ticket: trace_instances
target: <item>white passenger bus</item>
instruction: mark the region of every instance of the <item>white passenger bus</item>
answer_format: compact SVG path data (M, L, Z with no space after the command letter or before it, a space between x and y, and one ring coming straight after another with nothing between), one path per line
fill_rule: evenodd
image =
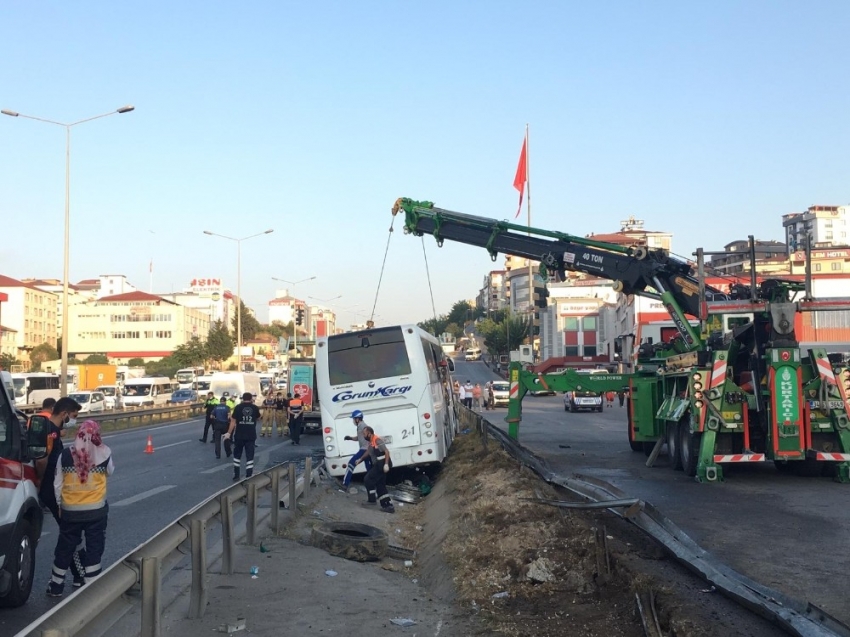
M18 407L33 404L41 405L44 399L51 398L57 400L60 396L60 380L58 375L54 374L38 372L30 373L12 373L11 376L14 387L15 403Z
M388 445L394 467L442 463L457 432L450 373L455 365L445 355L438 340L414 324L377 328L319 338L317 342L316 369L317 392L319 397L326 468L332 476L343 476L348 460L358 449L357 441L344 441L345 435L354 436L356 432L350 416L354 410L363 411L365 421ZM361 463L356 472L366 469Z
M178 370L176 374L176 379L180 389L195 389L196 380L206 374L204 367L193 367Z

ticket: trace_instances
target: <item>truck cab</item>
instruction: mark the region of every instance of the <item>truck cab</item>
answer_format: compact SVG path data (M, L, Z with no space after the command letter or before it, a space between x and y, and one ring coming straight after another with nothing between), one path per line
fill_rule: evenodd
M26 603L31 591L35 567L36 547L42 530L43 514L38 501L34 461L47 455L47 437L50 423L46 417L37 415L30 418L29 428L24 414L15 411L6 391L0 391L0 607L17 607Z

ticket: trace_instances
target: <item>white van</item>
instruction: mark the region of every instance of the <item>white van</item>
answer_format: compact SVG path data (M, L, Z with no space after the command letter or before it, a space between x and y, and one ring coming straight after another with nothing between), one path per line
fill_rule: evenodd
M142 406L146 407L163 406L170 400L172 392L172 385L171 380L165 377L145 377L127 380L124 385L122 393L122 402L125 407L137 407Z
M261 395L261 390L260 375L257 373L232 371L234 372L217 372L213 373L209 390L213 393L215 397L219 398L226 394L233 397L238 403L241 399L244 392L249 392L256 398Z
M206 375L196 378L194 389L198 392L199 396L205 397L210 390L211 383L212 379L212 375Z
M477 361L481 359L481 350L476 347L471 347L465 351L465 357L464 357L466 361Z

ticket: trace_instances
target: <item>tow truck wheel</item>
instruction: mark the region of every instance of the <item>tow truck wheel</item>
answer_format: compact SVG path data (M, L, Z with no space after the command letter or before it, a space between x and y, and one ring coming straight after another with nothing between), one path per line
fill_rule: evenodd
M10 589L7 595L0 597L0 607L14 608L22 606L27 600L32 589L35 560L35 553L37 541L33 527L28 520L21 520L10 544L10 553L4 567L11 577Z
M679 445L682 469L687 477L692 477L696 476L698 462L701 434L690 433L690 428L688 422L683 422L678 425L679 433Z
M682 470L682 460L679 449L679 423L667 423L666 434L667 453L670 460L671 467L675 470L679 471Z

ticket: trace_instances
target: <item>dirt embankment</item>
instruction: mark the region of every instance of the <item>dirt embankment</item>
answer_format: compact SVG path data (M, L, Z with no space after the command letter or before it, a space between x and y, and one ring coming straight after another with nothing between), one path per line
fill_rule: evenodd
M655 624L651 609L655 608L659 634L676 636L741 635L756 637L781 634L773 627L711 591L706 584L669 560L657 545L628 524L607 512L576 512L546 506L529 501L538 498L567 499L492 443L486 456L475 432L458 438L433 494L419 507L408 507L398 519L398 539L419 550L419 575L428 587L455 596L454 602L478 616L481 634L553 636L567 635L634 636L645 635L635 596L639 595L646 610L646 621Z

